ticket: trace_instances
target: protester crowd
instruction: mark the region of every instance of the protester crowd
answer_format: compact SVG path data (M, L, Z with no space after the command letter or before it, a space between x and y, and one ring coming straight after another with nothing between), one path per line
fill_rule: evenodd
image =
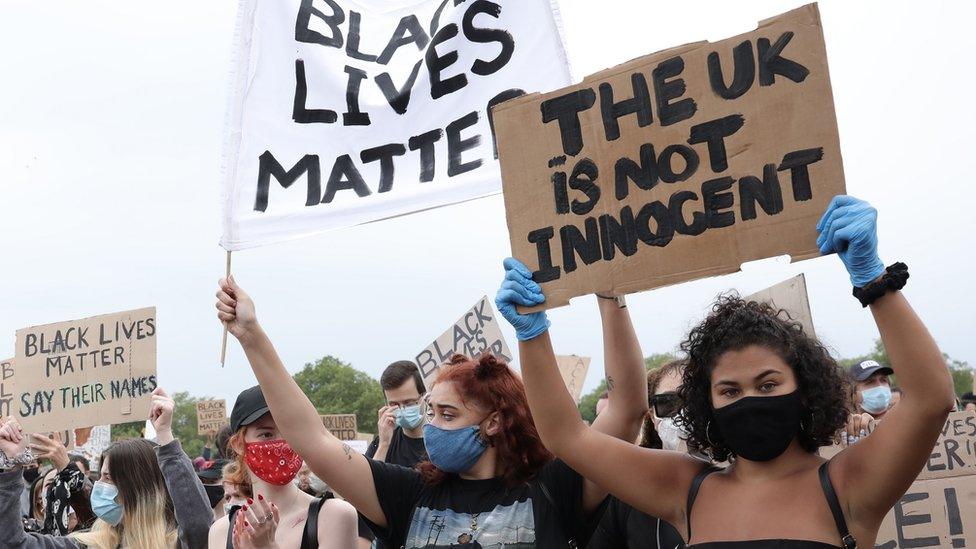
M552 327L545 312L519 312L546 299L524 264L507 258L495 305L518 334L521 374L492 354L451 357L428 388L413 361L394 361L380 377L387 404L377 411L377 435L364 456L330 434L313 405L286 370L257 318L254 301L232 277L219 281L217 316L242 346L259 383L237 396L229 423L192 461L172 434L173 401L161 387L153 393L150 417L157 438L116 441L93 463L69 454L59 437L24 432L14 417L0 419L0 546L17 548L92 547L329 548L542 547L644 548L711 547L873 547L881 521L919 473L951 409L976 409L972 392L955 401L950 377L937 346L900 291L908 277L904 263L885 268L877 254L876 211L863 201L843 196L834 199L818 226L820 251L839 255L864 306L870 308L891 362L864 361L842 371L821 343L784 312L730 295L722 296L681 344L682 358L648 372L626 304L614 296L598 295L608 391L597 405L597 418L587 426L561 379L549 337ZM817 450L836 443L844 448L827 461Z

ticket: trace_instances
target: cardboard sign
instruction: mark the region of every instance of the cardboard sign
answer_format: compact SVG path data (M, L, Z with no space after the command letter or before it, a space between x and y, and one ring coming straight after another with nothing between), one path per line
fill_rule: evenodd
M248 248L497 194L501 187L489 106L526 92L550 90L572 82L553 0L426 1L392 2L366 0L240 0L236 50L225 136L222 246L228 250Z
M14 401L13 385L15 372L13 364L13 359L8 359L0 360L0 417L5 417L13 415Z
M13 381L11 411L27 432L44 432L90 426L143 420L148 416L150 394L156 387L156 310L152 307L17 330L17 346L12 377L6 380Z
M497 317L487 296L484 296L446 331L416 356L415 362L420 370L426 387L430 388L434 381L438 370L456 352L472 358L484 351L489 351L507 363L511 363L513 355L505 341L497 321Z
M590 357L582 357L574 355L557 355L556 358L560 373L570 393L578 404L580 401L583 384L591 361Z
M357 418L355 414L330 414L321 416L323 423L328 430L337 438L344 441L352 441L357 440Z
M643 57L593 75L581 83L551 93L526 95L493 108L512 253L532 270L547 299L542 309L566 305L572 297L592 293L620 295L739 270L743 262L787 254L795 261L818 256L816 224L833 196L846 192L823 35L817 6L813 3L760 23L758 30L714 43L697 42Z
M89 433L87 438L84 442L78 441L78 450L89 459L93 459L98 457L108 448L111 443L111 425L100 425L89 428Z
M793 320L798 321L802 326L805 333L811 337L816 338L804 274L797 276L745 297L744 300L768 303L777 309L785 310Z
M883 520L876 542L875 548L900 549L931 547L970 547L976 544L976 412L953 412L949 416L924 468L910 488ZM819 454L828 459L845 449L838 445L821 448Z
M976 412L952 412L949 417L927 463L916 481L885 518L879 531L876 546L886 549L932 547L972 547L976 542Z
M203 435L217 432L224 426L229 424L226 409L226 401L222 399L216 400L201 401L196 403L198 430L198 435Z

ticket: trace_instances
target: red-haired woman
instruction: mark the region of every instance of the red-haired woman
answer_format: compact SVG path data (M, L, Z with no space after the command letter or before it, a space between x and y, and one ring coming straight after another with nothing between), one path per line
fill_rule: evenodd
M257 323L252 299L232 280L222 280L217 302L218 316L241 343L285 439L300 453L319 477L360 511L386 546L418 548L456 546L468 547L487 546L557 547L586 538L585 520L606 496L606 492L554 459L542 444L531 417L520 377L503 362L488 354L472 360L459 355L443 366L429 393L430 418L424 431L429 460L415 470L367 459L334 437L323 425L317 411L285 369L265 333ZM634 440L647 407L642 355L626 313L610 301L602 307L606 337L614 341L606 369L622 388L611 393L611 403L593 427L626 440Z
M239 549L289 547L331 549L354 549L356 541L356 514L349 504L335 499L318 499L301 491L293 481L303 464L302 458L282 437L259 386L254 386L240 393L233 408L230 420L231 433L226 448L234 460L224 471L224 482L233 486L246 487L250 495L240 508L231 508L226 516L219 519L210 527L209 549Z

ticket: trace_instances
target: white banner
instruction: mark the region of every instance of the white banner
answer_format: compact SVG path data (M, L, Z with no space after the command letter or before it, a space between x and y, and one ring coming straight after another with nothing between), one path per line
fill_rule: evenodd
M248 248L469 200L500 192L500 176L488 114L489 106L523 93L551 90L571 83L555 0L241 0L237 26L237 47L226 131L223 190L224 228L221 244L227 251Z

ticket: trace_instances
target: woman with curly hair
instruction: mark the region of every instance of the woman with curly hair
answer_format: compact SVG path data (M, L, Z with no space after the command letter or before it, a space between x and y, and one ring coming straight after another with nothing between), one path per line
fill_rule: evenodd
M764 548L873 547L881 521L919 474L953 404L952 382L937 345L900 291L907 279L907 267L900 263L885 269L877 255L876 212L868 203L846 196L835 197L817 227L821 253L837 253L853 281L855 295L872 313L904 393L902 402L870 436L826 461L816 453L844 425L847 414L843 376L822 345L802 331L800 325L768 306L729 297L722 298L682 345L688 360L680 392L686 407L681 420L688 434L688 445L718 460L730 459L729 467L719 470L683 453L646 449L602 436L583 425L568 394L557 390L559 375L547 332L544 313L519 315L512 309L506 316L520 330L534 331L535 336L519 342L526 389L539 432L548 448L590 480L594 480L624 502L676 526L691 548L737 547ZM521 305L539 304L545 299L523 264L508 260L506 299Z
M232 279L222 280L217 302L218 316L241 343L283 437L306 461L314 473L360 512L381 542L390 547L428 548L441 547L564 547L573 542L586 545L588 518L608 493L554 458L543 445L532 420L521 379L504 361L486 353L474 358L455 355L441 368L428 393L428 420L423 429L428 459L413 469L368 459L337 439L324 426L317 411L282 364L267 336L257 322L253 301ZM594 425L594 430L633 442L647 408L642 354L628 316L613 300L601 300L608 375L622 388L612 391L608 407Z

